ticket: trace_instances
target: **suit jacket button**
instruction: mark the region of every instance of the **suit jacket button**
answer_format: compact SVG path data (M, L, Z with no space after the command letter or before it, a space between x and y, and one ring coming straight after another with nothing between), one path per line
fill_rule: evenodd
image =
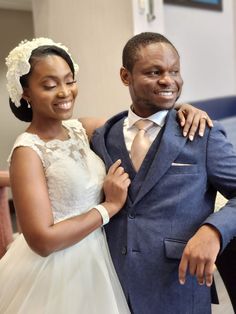
M128 214L128 216L130 219L134 219L136 215L134 214L136 213L132 213L132 212Z
M123 247L122 248L121 253L122 255L126 255L127 253L127 247L125 246Z

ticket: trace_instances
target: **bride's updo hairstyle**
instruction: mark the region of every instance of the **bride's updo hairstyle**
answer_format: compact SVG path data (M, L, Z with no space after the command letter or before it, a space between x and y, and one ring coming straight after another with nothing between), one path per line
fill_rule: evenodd
M28 122L32 121L33 114L32 109L30 105L22 96L23 92L23 88L27 87L29 78L34 68L35 63L39 58L43 58L49 55L56 55L64 59L67 63L70 68L74 78L78 70L78 65L74 63L72 58L69 53L66 47L58 43L54 43L51 39L45 38L37 38L30 41L25 41L21 42L18 46L11 51L9 55L6 59L6 65L8 66L7 79L7 87L9 95L9 102L11 110L16 117L22 121Z

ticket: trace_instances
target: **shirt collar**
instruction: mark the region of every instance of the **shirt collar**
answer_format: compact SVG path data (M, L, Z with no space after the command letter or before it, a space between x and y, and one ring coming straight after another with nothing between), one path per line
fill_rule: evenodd
M163 111L159 111L152 115L146 118L147 119L153 122L157 125L161 127L165 124L165 120L168 113L168 110L161 110ZM137 115L132 111L131 107L130 106L128 113L128 128L131 128L138 120L143 119L143 118Z

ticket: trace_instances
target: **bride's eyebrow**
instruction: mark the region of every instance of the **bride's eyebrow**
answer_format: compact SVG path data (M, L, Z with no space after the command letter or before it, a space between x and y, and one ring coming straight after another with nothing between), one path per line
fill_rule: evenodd
M59 76L55 75L47 75L43 77L41 81L48 80L58 80L59 78ZM73 77L73 73L72 72L68 72L67 74L63 76L63 79L67 79L68 78Z

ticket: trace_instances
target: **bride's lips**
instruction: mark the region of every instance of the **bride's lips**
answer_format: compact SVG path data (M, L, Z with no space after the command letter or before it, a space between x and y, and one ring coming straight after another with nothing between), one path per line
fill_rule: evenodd
M56 103L55 105L57 108L65 110L69 110L72 106L72 101L63 101L65 102Z

